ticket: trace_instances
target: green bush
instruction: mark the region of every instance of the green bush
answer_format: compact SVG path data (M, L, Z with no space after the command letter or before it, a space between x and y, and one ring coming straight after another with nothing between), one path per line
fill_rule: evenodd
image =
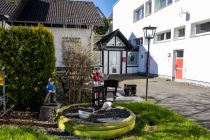
M55 70L55 52L54 48L53 37L51 33L45 28L41 26L36 27L13 27L7 30L4 29L0 29L0 67L4 65L6 69L6 73L8 80L7 87L7 91L9 91L9 100L19 109L27 109L25 108L36 109L40 106L44 95L44 91L49 77L52 77L52 75Z

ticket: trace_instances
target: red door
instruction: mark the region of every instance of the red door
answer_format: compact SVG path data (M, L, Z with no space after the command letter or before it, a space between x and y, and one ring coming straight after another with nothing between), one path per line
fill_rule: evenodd
M176 53L176 60L175 75L176 79L182 79L183 69L183 52L184 54L183 50L178 50Z

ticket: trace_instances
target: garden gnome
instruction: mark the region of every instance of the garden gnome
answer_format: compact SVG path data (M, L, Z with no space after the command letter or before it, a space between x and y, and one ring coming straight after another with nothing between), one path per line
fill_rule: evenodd
M102 77L101 73L96 69L98 68L95 68L93 72L93 75L94 85L98 85L100 80Z
M49 78L48 83L47 87L46 85L47 94L45 98L44 103L56 103L56 85L55 87L54 82L52 78Z

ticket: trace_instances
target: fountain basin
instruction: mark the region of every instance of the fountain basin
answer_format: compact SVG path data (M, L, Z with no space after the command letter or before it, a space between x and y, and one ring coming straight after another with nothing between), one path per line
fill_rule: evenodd
M91 113L88 119L81 119L79 116L78 111L81 106L90 108L90 104L74 104L76 105L71 105L61 108L57 114L57 122L58 126L60 129L76 136L82 137L97 138L112 138L120 136L130 131L134 128L135 124L135 114L131 111L129 109L125 108L119 106L114 108L109 111L100 111L93 113Z

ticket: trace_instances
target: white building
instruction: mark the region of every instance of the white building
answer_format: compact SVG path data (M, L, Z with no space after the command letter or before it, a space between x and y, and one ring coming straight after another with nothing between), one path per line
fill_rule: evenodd
M193 83L210 86L210 66L208 62L210 59L209 51L210 53L210 14L209 9L210 1L206 0L153 0L119 0L113 7L113 28L114 30L118 29L131 41L133 45L140 43L138 62L139 65L138 72L144 73L145 71L147 48L147 43L144 39L143 30L142 28L149 25L157 27L155 39L151 41L150 56L150 73L156 75L173 79L173 80Z

